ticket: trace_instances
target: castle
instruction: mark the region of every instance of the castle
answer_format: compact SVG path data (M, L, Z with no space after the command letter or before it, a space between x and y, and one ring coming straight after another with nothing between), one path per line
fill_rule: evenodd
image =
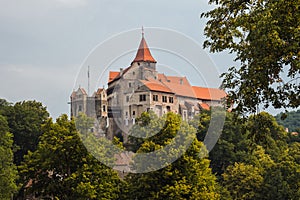
M152 55L145 39L144 34L142 34L142 38L135 57L129 67L124 69L120 67L120 71L110 71L109 74L107 89L99 88L92 96L88 96L84 89L80 88L72 93L71 98L71 116L77 116L81 111L90 117L95 117L100 121L106 123L106 128L115 134L119 132L123 133L129 130L132 125L135 124L135 120L144 112L151 110L159 116L161 116L168 112L172 112L180 114L183 120L189 120L203 110L209 110L211 106L223 106L222 101L226 96L225 91L215 88L209 88L196 86L192 86L186 77L174 76L169 76L158 72L156 68L156 61ZM108 134L110 139L114 136Z

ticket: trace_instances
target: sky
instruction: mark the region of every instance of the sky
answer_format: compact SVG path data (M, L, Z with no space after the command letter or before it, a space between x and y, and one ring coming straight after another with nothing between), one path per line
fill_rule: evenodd
M132 50L133 46L137 49L141 38L140 34L141 26L145 26L145 36L149 46L154 45L159 46L159 42L164 43L164 38L154 36L160 30L172 31L171 36L181 35L198 45L201 50L205 38L204 33L205 19L200 19L200 14L213 8L203 0L170 1L160 0L125 0L121 1L111 0L28 0L24 1L16 0L0 0L0 97L14 103L25 100L36 100L42 102L47 108L51 116L55 118L64 113L69 114L70 108L68 104L71 92L79 87L78 77L89 63L93 54L107 42L125 38L119 46L129 45L131 51L112 62L110 70L128 67L135 54ZM152 54L158 62L159 68L166 72L179 70L178 74L189 77L191 74L191 84L196 85L202 85L201 81L194 77L188 62L182 62L168 52L164 52L154 48ZM233 65L233 57L227 53L211 54L205 49L207 58L202 63L204 68L213 64L219 73L225 72L228 67ZM101 65L101 61L92 63L92 76L99 77L98 73L106 67ZM221 80L211 83L205 86L217 87ZM101 87L105 84L103 80L107 78L105 73L104 78L96 83ZM181 42L174 39L174 43L180 48L184 46ZM114 41L114 47L108 51L114 52L118 47ZM131 35L130 40L125 40L127 32ZM102 57L98 53L98 60ZM201 75L205 77L206 73ZM180 64L180 68L176 69Z

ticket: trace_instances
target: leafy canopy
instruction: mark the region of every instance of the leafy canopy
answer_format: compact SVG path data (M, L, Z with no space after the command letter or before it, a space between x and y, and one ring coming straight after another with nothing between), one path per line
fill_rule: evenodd
M13 159L12 144L13 146L12 134L8 132L9 128L6 119L1 114L0 116L0 199L10 199L12 194L17 190L16 180L17 176L17 172L16 167L13 163Z
M239 61L241 65L239 68L235 67L231 67L228 72L223 74L223 87L229 91L228 103L232 104L233 101L236 105L236 111L244 113L256 111L258 105L262 105L266 108L271 105L277 108L298 107L300 103L300 86L299 82L300 62L300 0L210 0L209 4L216 4L216 8L200 15L209 19L205 28L205 34L208 38L204 43L204 48L209 48L211 52L218 52L226 50L236 54L235 61Z
M4 116L6 116L10 131L13 135L14 145L17 146L18 150L14 152L14 161L17 166L23 161L23 156L27 154L28 151L32 151L36 150L39 141L39 137L42 135L41 126L47 119L49 116L49 114L45 107L40 102L34 101L26 101L18 102L12 105L4 100L0 100L0 113L2 112Z
M198 141L196 137L192 137L192 143L179 159L159 170L155 170L147 173L128 174L126 180L128 183L128 190L124 195L123 199L220 199L219 187L216 181L216 178L209 167L209 160L204 157L207 153L203 143ZM173 141L179 132L186 137L190 137L196 133L196 129L190 125L183 121L181 121L181 117L173 113L169 113L161 118L155 117L151 113L142 115L138 122L141 125L134 127L133 131L147 136L153 131L159 130L156 135L143 140L139 144L138 153L146 153L160 150ZM134 169L138 168L151 169L155 163L149 163L147 160L141 161L139 156L133 157L133 165ZM164 151L157 153L155 157L151 161L162 161L169 162ZM176 148L171 148L168 155L175 155L184 151L180 145Z
M47 197L62 199L117 199L119 194L119 189L121 182L118 177L117 173L108 167L101 163L90 154L85 147L82 142L73 120L69 122L67 115L63 115L53 123L52 119L48 119L42 128L43 134L39 143L36 151L32 152L25 156L25 160L20 167L20 171L22 176L22 182L25 190L25 194L35 194L35 196L41 198Z

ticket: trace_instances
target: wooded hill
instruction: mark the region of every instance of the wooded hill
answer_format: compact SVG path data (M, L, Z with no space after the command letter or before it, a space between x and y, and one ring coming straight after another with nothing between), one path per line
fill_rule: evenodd
M289 132L300 132L300 110L296 110L298 111L293 111L285 113L281 113L275 116L276 119L279 124L289 129Z

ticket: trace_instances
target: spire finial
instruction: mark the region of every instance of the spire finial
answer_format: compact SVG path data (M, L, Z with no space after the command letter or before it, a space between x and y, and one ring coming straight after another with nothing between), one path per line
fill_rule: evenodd
M144 27L142 25L142 36L144 39L144 33L145 35L144 31Z

